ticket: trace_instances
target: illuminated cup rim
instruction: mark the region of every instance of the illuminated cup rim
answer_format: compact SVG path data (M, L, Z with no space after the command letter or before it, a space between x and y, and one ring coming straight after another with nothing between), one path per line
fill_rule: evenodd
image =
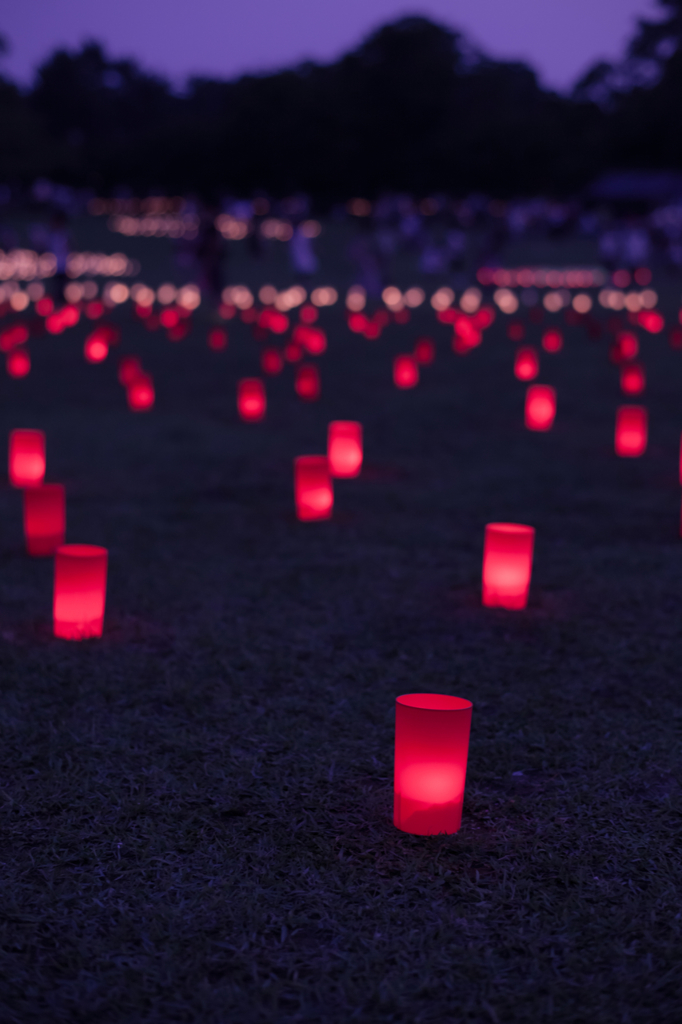
M414 709L437 712L458 712L473 708L473 704L470 700L446 694L428 693L410 693L396 697L396 704Z
M64 544L57 547L56 552L57 555L64 555L68 557L83 558L89 558L108 554L108 549L102 546L86 544L77 544Z

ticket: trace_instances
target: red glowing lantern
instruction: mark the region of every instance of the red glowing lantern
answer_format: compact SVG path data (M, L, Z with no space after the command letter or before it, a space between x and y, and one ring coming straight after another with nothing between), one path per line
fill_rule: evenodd
M238 382L237 397L237 407L239 415L244 422L257 422L263 419L266 413L267 401L265 387L263 381L258 378L244 378Z
M276 334L283 334L289 329L289 318L282 312L272 310L270 312L268 325L270 330L271 331Z
M327 342L326 333L320 328L304 324L297 324L292 333L291 338L292 342L301 346L307 350L310 355L320 355L327 349Z
M139 376L144 373L140 360L134 356L125 356L120 359L118 370L118 377L119 381L124 387L128 387Z
M85 314L90 319L98 319L105 313L105 307L101 301L92 301L87 304L85 308Z
M25 539L28 553L33 556L52 556L57 548L64 543L66 520L65 489L63 485L53 483L26 488L23 492L23 515Z
M226 329L217 327L210 330L208 334L207 343L210 348L215 351L220 351L226 349L228 342L228 335Z
M435 346L433 340L426 337L418 339L415 345L413 355L418 364L423 365L429 365L433 363L435 358Z
M9 353L6 358L6 369L9 376L15 379L23 378L29 374L31 367L31 362L29 353L24 348L19 348Z
M16 347L25 343L29 337L29 332L28 327L24 324L15 324L0 333L0 352L7 353Z
M126 391L128 404L130 409L137 412L147 411L153 407L155 400L155 392L153 382L151 376L141 371L127 386Z
M283 351L285 359L289 362L297 362L301 360L303 356L303 350L301 346L290 340L285 346Z
M464 354L482 343L482 331L474 322L474 318L463 314L458 314L454 327L455 335L453 339L453 347L454 351L460 354Z
M302 364L297 368L294 385L296 392L301 399L308 401L314 401L319 399L321 391L320 376L317 366L310 364Z
M535 379L539 372L539 359L536 350L531 347L521 347L516 352L514 364L514 374L518 380L527 381Z
M182 341L188 335L190 328L190 323L187 321L183 322L179 322L167 330L167 336L170 341L175 342Z
M109 347L107 341L95 332L91 336L86 339L84 346L84 354L85 358L88 362L96 364L101 362L107 358L109 351Z
M546 385L531 385L527 390L526 394L524 419L527 428L536 431L547 431L551 429L556 415L556 392L553 387Z
M622 392L628 395L636 395L640 394L645 390L646 382L646 378L644 368L639 364L635 363L631 363L621 367L620 378L620 384Z
M364 333L370 322L366 315L361 312L355 312L348 315L348 327L352 332L361 334Z
M55 559L54 594L53 611L54 635L63 639L78 640L102 636L106 594L108 552L106 548L93 545L77 544L65 544L57 548Z
M555 328L550 328L544 332L541 341L542 347L549 353L555 353L560 351L563 347L563 336L561 331Z
M45 435L43 431L31 429L16 429L11 431L9 441L9 479L12 486L19 488L34 487L42 484L44 478L46 466L45 443Z
M36 313L41 317L45 317L54 311L54 301L49 297L44 297L36 302L35 307Z
M162 310L159 316L159 323L165 328L169 329L175 327L179 323L180 317L178 310L171 306Z
M517 342L522 340L525 336L525 327L523 323L519 321L512 321L507 328L507 334L510 339Z
M356 477L360 474L363 458L363 435L362 424L356 421L333 421L329 424L328 431L327 455L331 476L339 478L351 478Z
M682 348L682 328L672 328L669 334L669 343L671 348L678 349Z
M454 834L460 829L466 775L470 730L473 704L468 700L443 694L413 693L396 698L394 782L394 824L399 830L416 835Z
M332 481L326 456L308 456L294 458L294 481L296 512L299 520L303 521L322 520L330 518L332 514L334 498Z
M319 319L319 310L313 305L306 303L299 310L299 319L302 323L309 324L314 324Z
M495 319L495 312L493 308L489 306L482 306L471 318L474 325L480 330L484 330L491 326Z
M395 357L393 363L393 379L395 386L401 389L408 389L416 386L419 381L419 366L414 356L407 354L403 354Z
M482 582L482 604L487 607L502 607L507 609L518 610L525 608L527 604L531 578L535 532L534 528L526 525L509 523L491 523L486 525L484 547Z
M278 349L274 348L265 348L261 354L260 362L262 371L267 374L272 375L277 375L282 371L284 363L282 355Z
M658 312L654 310L644 310L637 314L637 321L642 327L650 333L659 333L665 328L665 321L663 316Z
M637 405L623 405L618 408L616 416L615 439L615 451L618 456L625 457L640 457L646 450L648 438L648 413L645 407Z
M403 309L395 310L393 313L393 319L396 324L403 325L409 322L411 318L410 310L404 307Z

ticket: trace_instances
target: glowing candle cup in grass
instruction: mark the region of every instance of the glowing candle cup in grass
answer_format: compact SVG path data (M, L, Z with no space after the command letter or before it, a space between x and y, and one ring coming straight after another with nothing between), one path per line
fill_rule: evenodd
M297 395L302 399L308 401L314 401L319 399L321 390L320 379L320 375L317 366L310 364L301 364L297 369L294 384Z
M485 607L501 607L512 610L521 610L527 605L532 569L535 529L527 525L510 523L491 523L486 525L485 534L482 579L482 602Z
M237 407L239 415L244 422L257 422L263 419L266 413L267 404L266 393L263 381L258 378L244 378L238 382L237 401Z
M621 457L640 457L646 450L648 439L648 413L645 407L637 405L623 405L618 408L616 416L615 439L615 453Z
M408 389L416 386L419 381L419 365L416 359L413 355L403 354L395 357L393 363L393 379L395 386L401 389Z
M631 395L636 395L640 394L645 390L646 382L646 378L644 369L640 364L634 363L630 363L622 366L620 373L620 386L624 394Z
M9 447L9 479L12 486L19 488L33 487L42 484L44 478L46 466L45 443L45 435L43 431L30 429L17 429L10 432Z
M303 521L322 520L330 518L332 514L334 498L332 481L327 456L298 456L294 461L294 481L296 512L299 520Z
M330 472L333 477L342 478L351 478L356 477L360 474L363 458L363 437L362 424L355 421L332 421L328 427L328 437L327 454Z
M23 511L24 531L27 550L30 555L39 557L53 555L58 547L64 543L66 523L65 489L62 484L52 483L23 489Z
M31 362L29 353L22 348L18 348L8 354L6 358L6 366L7 374L11 377L17 379L23 378L29 374L31 369Z
M531 385L527 390L526 394L524 420L526 428L536 431L549 431L553 425L556 414L556 393L553 387L546 385Z
M563 347L563 334L557 329L551 328L544 332L541 342L543 349L550 353L555 353L560 351Z
M535 379L539 372L539 361L537 353L532 347L522 347L517 350L514 362L514 374L519 381L529 381Z
M460 830L473 703L465 699L442 694L414 693L396 697L395 755L394 768L394 824L399 830L416 835L452 834Z
M126 391L129 408L133 411L138 412L147 411L153 407L155 400L155 392L152 377L141 371L127 386Z
M106 548L92 545L76 544L65 544L57 548L55 558L54 595L53 609L54 635L64 639L79 640L102 635L106 593L108 552Z

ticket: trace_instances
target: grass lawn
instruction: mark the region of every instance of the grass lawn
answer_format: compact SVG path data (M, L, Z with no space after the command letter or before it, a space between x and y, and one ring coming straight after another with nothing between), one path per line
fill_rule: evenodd
M660 336L641 337L650 419L650 445L643 459L617 459L612 447L619 374L606 358L608 339L590 340L581 328L567 328L564 352L542 356L540 380L558 388L558 417L550 434L523 429L524 386L512 377L513 349L500 314L479 349L457 358L429 307L372 343L347 331L339 306L321 314L331 347L321 359L322 399L306 405L294 395L292 368L269 382L267 421L245 426L235 415L236 380L259 372L258 347L246 325L232 320L227 352L209 351L203 312L187 340L174 344L117 311L123 341L103 365L88 366L81 355L86 326L30 341L34 369L24 381L0 377L0 436L21 425L47 430L49 479L67 484L68 541L104 544L111 552L108 601L103 640L69 644L51 636L52 562L24 555L19 492L0 488L1 831L0 1019L7 1024L183 1024L531 1022L562 1024L679 1024L682 977L682 701L682 543L679 539L678 445L682 421L682 357ZM398 832L391 823L394 698L415 690L451 692L475 703L463 824L455 836L420 838ZM327 422L357 417L365 427L366 467L360 479L337 483L334 518L326 523L299 524L293 511L292 458L324 451ZM479 603L483 527L490 520L525 521L538 529L530 605L524 613L484 609ZM121 353L137 353L154 375L158 400L151 414L131 414L115 374ZM390 360L424 332L436 338L438 357L412 392L393 388ZM143 280L159 284L145 252L166 260L165 242L138 243ZM108 252L134 248L111 234L98 242Z

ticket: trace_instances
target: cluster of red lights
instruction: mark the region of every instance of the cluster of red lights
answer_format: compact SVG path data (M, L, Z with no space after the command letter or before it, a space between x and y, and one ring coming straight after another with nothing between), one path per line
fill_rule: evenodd
M9 435L8 474L11 485L23 491L23 520L26 549L32 557L55 557L53 605L53 635L66 639L77 640L102 636L106 594L107 550L99 546L64 543L66 531L66 511L65 488L61 483L44 483L46 468L46 444L44 431L32 429L15 429Z
M460 828L472 710L471 701L440 694L408 694L396 699L394 823L398 829L421 835L456 832ZM10 436L9 475L12 486L23 489L25 546L32 556L55 556L54 597L54 634L62 638L79 639L102 635L107 576L107 550L93 545L65 544L66 506L64 485L45 482L45 434L36 430L14 430ZM314 403L322 394L318 363L309 360L323 355L329 346L326 331L318 324L319 310L308 301L300 305L295 324L289 307L255 306L252 300L239 306L224 301L219 309L223 321L239 316L262 345L259 356L262 374L276 377L288 363L294 364L294 391L301 400ZM300 522L330 520L334 509L334 481L359 477L364 459L362 423L337 419L328 424L326 454L300 455L294 461L294 505ZM535 529L519 523L488 523L485 529L482 571L482 602L485 607L517 611L527 608L532 575ZM551 325L541 333L540 348L526 342L526 324L510 319L505 333L517 345L513 357L513 375L525 385L524 425L531 432L549 432L557 416L557 389L539 382L542 352L553 356L564 349L563 330ZM646 382L637 328L655 336L663 331L666 321L656 309L628 312L629 329L619 322L608 356L618 369L622 394L632 398L645 392ZM437 322L452 327L451 349L461 357L480 346L496 315L492 306L482 304L479 295L458 309L447 299L432 302ZM503 288L540 286L586 288L600 284L593 271L480 271L479 283ZM615 453L624 458L642 457L648 445L648 415L646 407L627 403L616 408ZM364 308L347 308L348 330L374 342L390 324L407 325L412 314L399 297L371 314ZM125 355L118 362L118 377L132 412L149 411L155 403L154 381L137 356ZM422 369L434 363L437 351L433 338L419 336L412 351L395 354L392 363L393 386L402 391L418 387ZM165 328L170 341L181 341L190 331L192 306L169 302L156 314L151 303L136 302L135 313L149 329ZM57 309L48 297L35 304L48 334L59 334L78 323L82 314L98 320L106 310L102 303L68 303ZM8 374L18 378L30 372L29 328L20 322L0 332L0 350L6 357ZM255 424L266 419L268 403L265 382L259 377L244 377L237 382L237 414L244 423ZM87 363L102 363L119 340L118 329L101 322L87 335L83 351ZM228 349L228 328L216 325L208 330L207 346L217 354ZM565 311L566 323L590 325L589 316L573 307ZM682 348L682 331L672 330L670 344ZM643 287L651 280L638 271L634 280ZM519 303L499 304L502 312L514 312ZM628 282L613 275L614 286L627 287ZM682 451L680 447L680 480L682 484ZM530 319L539 324L543 313Z

